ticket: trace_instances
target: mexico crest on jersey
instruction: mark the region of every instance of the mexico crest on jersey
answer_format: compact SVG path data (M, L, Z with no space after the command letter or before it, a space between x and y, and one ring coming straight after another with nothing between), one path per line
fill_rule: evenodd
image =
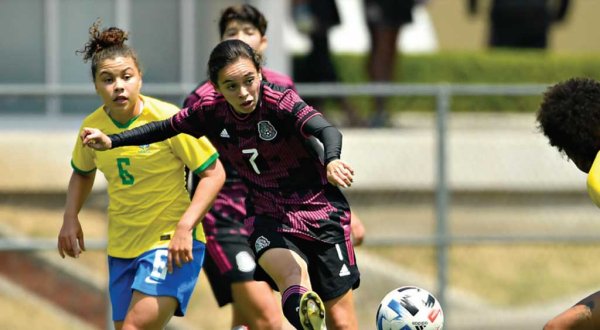
M277 132L275 128L270 122L265 120L266 121L262 121L258 122L258 127L259 137L264 140L269 141L273 140L276 136Z

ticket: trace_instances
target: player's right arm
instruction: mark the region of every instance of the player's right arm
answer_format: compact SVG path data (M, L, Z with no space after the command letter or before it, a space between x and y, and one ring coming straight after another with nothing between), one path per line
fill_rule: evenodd
M81 132L80 136L84 145L97 150L106 150L123 146L138 145L144 145L165 140L179 134L171 124L171 118L153 122L116 134L107 135L98 129L94 128L84 127Z
M80 173L73 171L69 182L63 219L63 223L58 238L58 251L62 258L67 255L76 259L82 251L85 251L84 234L79 220L78 215L85 201L88 197L93 187L95 176L95 171L85 174Z

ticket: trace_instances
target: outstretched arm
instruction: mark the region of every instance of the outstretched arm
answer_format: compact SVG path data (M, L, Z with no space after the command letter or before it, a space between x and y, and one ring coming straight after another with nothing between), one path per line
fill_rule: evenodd
M334 185L346 188L352 184L353 180L354 171L350 165L340 160L342 141L342 134L322 116L318 115L313 117L306 122L304 126L304 130L306 134L315 136L323 144L324 152L324 161L327 171L327 178L330 183Z
M104 150L131 145L140 145L149 144L167 139L180 133L172 127L170 119L152 122L118 134L106 135L98 129L84 127L81 133L81 137L83 144L97 150Z

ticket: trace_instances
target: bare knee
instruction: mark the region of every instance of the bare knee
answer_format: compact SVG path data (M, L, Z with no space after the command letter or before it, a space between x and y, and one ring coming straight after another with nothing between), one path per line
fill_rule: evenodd
M578 305L566 311L547 322L544 326L543 330L566 330L578 328L582 326L588 325L592 320L592 313L590 309L585 306Z
M258 317L257 317L255 321L255 323L256 329L273 330L280 330L282 327L282 323L280 315L262 315Z

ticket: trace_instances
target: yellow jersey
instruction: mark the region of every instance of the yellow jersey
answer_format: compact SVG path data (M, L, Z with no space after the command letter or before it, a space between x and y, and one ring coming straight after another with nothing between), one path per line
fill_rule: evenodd
M596 156L587 176L587 187L588 193L594 204L600 207L600 151Z
M109 204L108 209L108 255L121 258L134 258L149 250L167 246L182 215L191 202L186 187L184 165L198 174L216 161L219 155L213 145L204 137L198 139L186 134L180 134L169 139L148 145L123 147L104 151L96 151L83 145L79 134L73 150L71 164L75 172L88 175L97 169L103 173L108 183ZM102 106L85 118L80 129L84 127L95 127L107 134L115 134L154 121L167 119L180 110L175 105L145 96L139 96L143 102L143 108L140 114L124 125L115 121L104 111ZM205 238L202 226L198 225L194 232L194 239L205 242Z

